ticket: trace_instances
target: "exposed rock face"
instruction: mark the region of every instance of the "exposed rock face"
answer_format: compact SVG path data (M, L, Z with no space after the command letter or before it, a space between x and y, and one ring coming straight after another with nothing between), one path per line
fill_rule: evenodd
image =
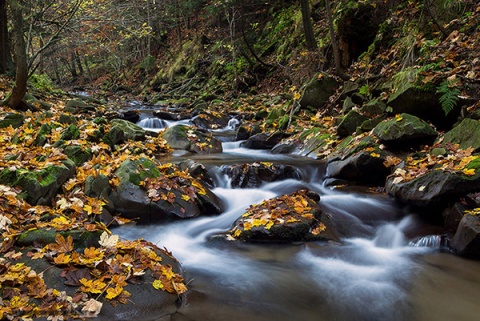
M109 205L113 207L114 212L118 212L129 218L139 218L141 223L147 223L151 221L162 221L180 218L196 217L203 214L210 215L219 214L222 210L222 205L219 199L207 188L187 174L182 175L175 166L170 164L165 168L159 167L149 159L142 158L137 160L128 160L121 164L116 173L120 180L119 186L108 195ZM96 194L104 194L93 184L89 189ZM97 183L102 184L101 180Z
M322 213L319 204L320 196L314 192L306 190L302 190L288 195L280 196L263 202L257 205L253 205L233 224L232 229L228 232L230 238L248 241L261 241L284 242L309 241L316 240L338 240L331 223L329 215Z
M291 178L299 178L300 174L293 166L287 165L266 163L264 162L256 162L252 164L233 165L223 168L223 172L227 174L231 179L231 184L233 188L252 188L259 187L264 182L271 182Z
M200 112L200 114L193 120L193 124L202 129L220 129L226 127L228 123L229 119L227 114L212 113L206 112Z
M211 134L194 129L184 125L178 125L169 128L161 135L167 142L169 146L175 149L187 150L188 151L199 154L205 154L222 153L222 143L211 135Z
M381 122L375 127L373 132L375 136L377 136L381 142L391 147L416 147L421 144L431 144L438 135L434 128L420 118L409 114L404 113L392 119Z
M453 249L459 254L465 256L476 258L480 258L480 217L477 215L472 215L466 214L462 219L455 234L452 239L450 244L452 249Z

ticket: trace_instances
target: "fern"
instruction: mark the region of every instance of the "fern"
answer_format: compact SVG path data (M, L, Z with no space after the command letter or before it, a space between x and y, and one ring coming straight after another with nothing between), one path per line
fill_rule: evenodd
M445 114L448 115L456 106L459 99L460 91L455 85L457 85L453 82L448 80L444 80L437 88L437 93L441 95L439 101Z

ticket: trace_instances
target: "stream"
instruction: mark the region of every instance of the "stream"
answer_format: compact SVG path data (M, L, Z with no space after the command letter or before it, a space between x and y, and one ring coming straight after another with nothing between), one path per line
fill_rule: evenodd
M323 186L323 166L320 161L297 155L274 155L266 151L245 149L228 139L236 124L230 124L230 128L214 133L223 139L223 154L194 155L177 152L167 158L165 162L179 162L186 159L193 159L205 165L215 180L214 192L225 204L225 211L219 216L202 217L161 225L122 227L114 231L122 237L129 239L143 238L169 250L182 263L190 291L185 303L171 320L222 321L290 321L357 320L380 321L415 320L422 321L457 320L478 320L480 316L480 262L466 260L448 253L440 235L434 233L439 230L420 220L416 214L400 206L386 195L357 190L327 188ZM215 238L215 234L229 230L233 222L252 204L305 188L311 189L321 195L320 203L324 211L331 214L336 225L350 232L351 238L343 239L341 243L319 242L284 244L229 242ZM220 170L225 164L248 163L255 161L277 162L296 166L300 170L301 178L263 184L259 189L232 189L227 177ZM179 122L158 121L143 115L139 124L151 130L172 126Z

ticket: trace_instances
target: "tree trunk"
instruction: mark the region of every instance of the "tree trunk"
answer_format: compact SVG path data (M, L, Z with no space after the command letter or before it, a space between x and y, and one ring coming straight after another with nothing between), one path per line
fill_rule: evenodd
M21 109L25 106L22 103L27 87L28 71L26 47L23 31L23 26L22 5L19 0L9 0L13 25L12 32L12 36L14 44L15 69L16 75L15 83L11 93L7 97L3 104L15 109Z
M309 0L300 0L302 13L303 26L305 35L306 45L309 50L313 51L317 49L318 48L314 35L311 21L311 17Z
M0 74L4 74L13 71L13 64L11 54L9 36L8 38L7 19L7 9L6 0L0 0Z
M341 78L345 80L346 80L350 79L350 75L349 77L344 71L342 64L341 64L339 47L338 46L334 29L333 17L330 4L330 0L325 0L326 10L328 23L329 25L329 30L333 52L336 71L337 75Z

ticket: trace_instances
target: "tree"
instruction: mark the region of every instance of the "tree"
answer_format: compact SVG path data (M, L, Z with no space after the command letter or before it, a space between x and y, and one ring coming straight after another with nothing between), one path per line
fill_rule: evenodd
M334 29L333 16L331 8L330 0L325 0L325 2L327 18L329 26L329 30L333 52L336 71L337 75L341 78L345 80L351 79L350 78L350 76L345 73L343 67L341 63L340 54L340 52L336 38L336 35Z
M14 45L14 51L13 49L15 64L15 83L11 92L2 104L3 104L15 109L24 109L23 103L21 104L27 88L28 70L28 64L27 59L26 46L23 31L23 24L22 5L21 0L9 0L10 9L12 20L12 38Z
M9 36L8 38L7 19L7 5L5 0L0 0L0 74L8 73L12 71L13 65L11 54Z
M311 21L311 16L309 0L300 0L302 15L303 26L305 35L306 45L309 50L315 50L318 48L313 31L313 29Z

